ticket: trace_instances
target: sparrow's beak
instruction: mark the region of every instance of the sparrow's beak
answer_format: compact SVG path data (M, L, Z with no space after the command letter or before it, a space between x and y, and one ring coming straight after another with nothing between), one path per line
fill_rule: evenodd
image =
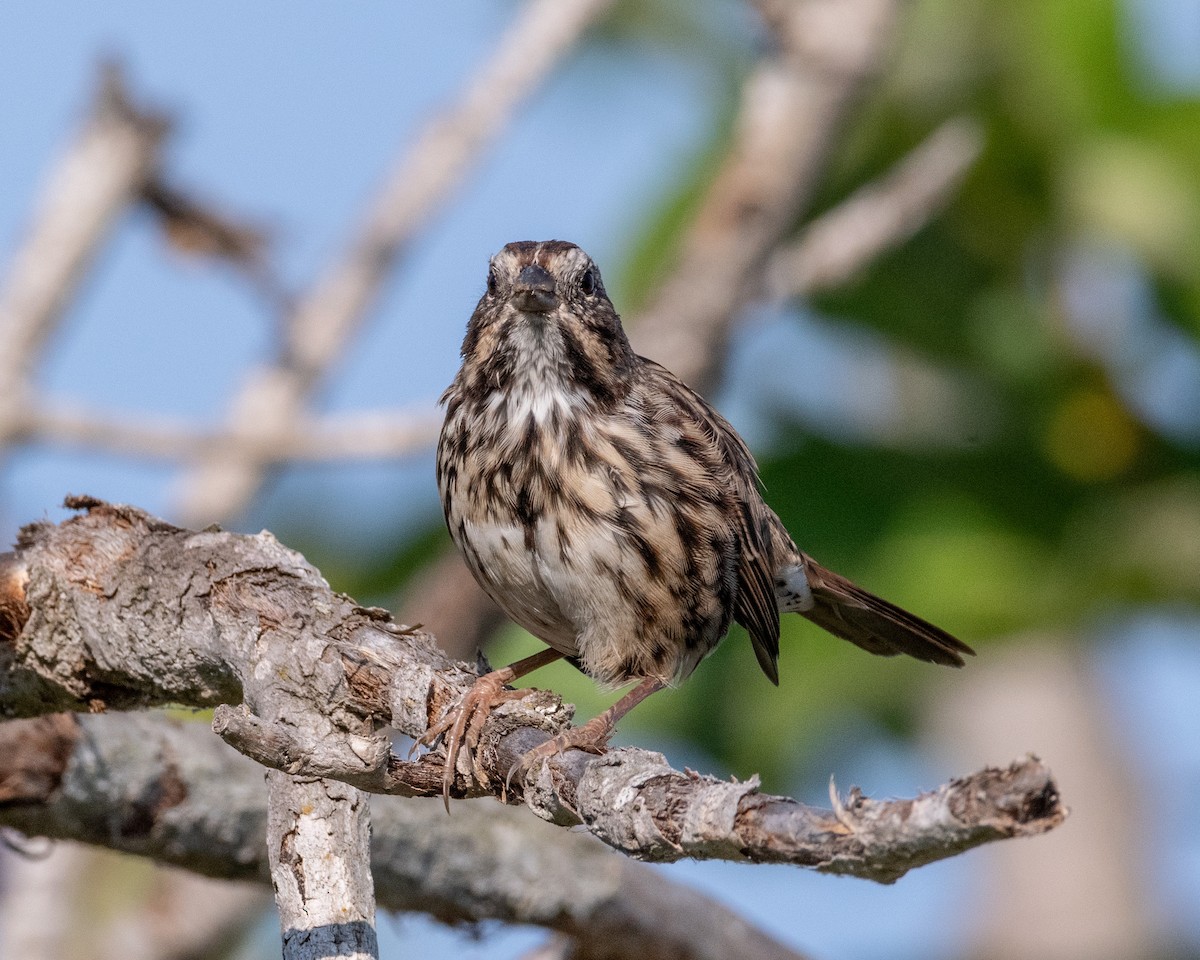
M554 279L546 270L535 264L530 264L522 269L512 288L511 301L518 310L530 313L548 313L557 306L558 301Z

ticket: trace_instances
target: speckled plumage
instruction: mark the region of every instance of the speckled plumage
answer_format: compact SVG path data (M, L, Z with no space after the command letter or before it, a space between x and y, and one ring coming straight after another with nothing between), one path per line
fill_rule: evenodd
M487 287L470 320L462 348L463 366L443 397L447 412L437 454L438 482L449 530L479 583L510 617L603 684L618 685L634 680L674 683L687 677L724 637L733 619L747 627L762 670L776 683L780 613L795 611L875 654L905 653L938 663L959 664L969 648L939 629L873 596L819 565L797 548L760 493L754 459L738 434L711 406L667 370L633 352L592 260L573 243L550 241L510 243L492 259Z

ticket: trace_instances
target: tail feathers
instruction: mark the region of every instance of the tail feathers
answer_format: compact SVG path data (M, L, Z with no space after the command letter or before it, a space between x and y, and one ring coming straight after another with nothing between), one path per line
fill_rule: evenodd
M953 666L963 666L963 655L974 655L972 648L945 631L887 601L872 594L845 578L804 557L804 566L812 596L812 607L798 611L825 630L874 654L884 656L903 654L928 662Z

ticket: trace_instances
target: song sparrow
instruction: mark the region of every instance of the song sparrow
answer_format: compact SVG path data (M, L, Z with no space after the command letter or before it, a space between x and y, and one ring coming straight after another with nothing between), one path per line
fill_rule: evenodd
M518 693L504 685L562 656L604 685L638 684L604 713L527 754L522 765L570 746L601 752L617 720L653 692L687 677L724 637L734 619L748 630L758 662L776 685L781 613L796 612L875 655L907 654L931 662L959 666L972 650L955 637L829 571L798 549L759 491L756 463L740 436L709 404L663 367L634 353L592 260L571 242L511 242L492 258L485 292L470 319L462 348L463 366L442 398L447 412L437 452L437 478L449 531L481 586L513 620L549 645L549 649L485 675L421 740L428 745L446 734L445 796L449 796L461 747L472 756L490 707Z

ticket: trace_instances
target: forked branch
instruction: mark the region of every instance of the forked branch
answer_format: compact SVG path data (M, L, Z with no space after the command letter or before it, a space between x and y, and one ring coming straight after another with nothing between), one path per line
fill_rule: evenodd
M440 803L377 797L372 804L371 865L379 906L392 911L423 911L452 924L491 921L539 925L576 939L577 956L593 959L637 956L649 960L802 960L797 954L745 922L726 906L641 864L617 856L587 835L557 829L517 810L482 801L460 803L448 819ZM97 844L219 878L270 883L265 836L267 811L261 766L225 747L201 722L181 723L155 713L80 715L64 714L0 723L0 824L30 835Z
M32 716L57 710L122 709L173 702L217 707L213 726L230 744L265 765L295 775L335 779L369 792L431 797L441 790L442 755L438 751L408 762L392 751L385 727L418 737L474 680L473 670L444 656L428 633L394 624L385 611L362 607L331 590L312 566L265 533L254 536L178 529L133 508L78 498L68 504L85 512L63 523L27 527L0 575L0 605L10 626L0 637L0 711L9 716ZM1031 756L1004 769L988 768L911 800L873 801L855 791L829 811L760 793L756 779L730 783L673 769L657 753L626 747L599 758L573 750L534 768L512 791L542 818L561 825L580 824L611 846L640 859L714 858L782 862L887 882L918 866L996 839L1037 834L1056 827L1066 816L1049 770ZM499 794L515 759L569 722L573 708L544 690L498 707L484 729L478 756L484 783L476 783L462 760L455 789L459 795Z

